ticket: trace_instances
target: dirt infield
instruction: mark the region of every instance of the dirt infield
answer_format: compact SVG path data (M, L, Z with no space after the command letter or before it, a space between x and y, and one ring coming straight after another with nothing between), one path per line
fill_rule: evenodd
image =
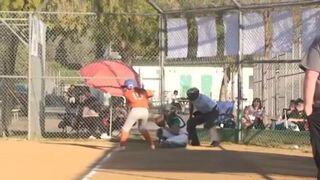
M94 180L111 179L135 179L139 180L160 179L178 180L187 179L313 179L316 171L311 157L311 153L306 153L299 150L289 150L230 144L222 144L220 148L198 147L189 147L186 149L163 149L149 150L143 142L130 142L126 150L119 152L112 151L113 143L100 141L64 142L60 141L46 142L36 142L20 140L0 140L0 179L57 179L61 180L80 179L87 177Z
M50 180L65 180L80 179L86 171L104 156L104 154L114 145L109 142L91 142L87 141L79 142L63 142L59 141L49 142L36 142L21 140L0 140L0 179L7 180Z

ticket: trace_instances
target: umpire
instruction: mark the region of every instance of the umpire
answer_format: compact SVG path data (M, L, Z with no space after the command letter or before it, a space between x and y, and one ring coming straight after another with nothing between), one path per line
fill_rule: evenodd
M214 123L217 119L219 115L219 111L218 110L216 101L215 101L204 95L200 93L198 88L193 87L187 90L187 95L189 102L189 112L190 114L189 119L187 122L188 139L191 140L191 145L194 146L200 146L200 143L197 135L196 126L205 123L205 124L204 128L209 129L210 134L211 146L214 146L212 147L218 146L220 142L218 134L216 128L214 127Z
M320 71L320 36L318 36L313 42L309 48L305 58L302 61L300 67L305 71L304 86L305 113L306 113L309 125L310 133L310 137L313 153L313 155L318 171L317 179L320 180L320 79L319 75Z

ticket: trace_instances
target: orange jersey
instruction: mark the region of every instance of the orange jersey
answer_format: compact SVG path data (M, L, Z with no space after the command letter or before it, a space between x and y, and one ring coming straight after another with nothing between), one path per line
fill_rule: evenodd
M148 98L152 97L153 95L153 94L150 90L146 90L142 93L140 94L138 93L134 90L126 90L124 94L125 98L126 96L127 101L133 109L133 107L140 107L149 108L148 102Z

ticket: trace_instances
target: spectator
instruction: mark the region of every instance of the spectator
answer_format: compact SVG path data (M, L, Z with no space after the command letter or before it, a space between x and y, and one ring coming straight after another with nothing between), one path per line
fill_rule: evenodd
M299 130L305 130L306 127L307 129L306 115L304 111L304 101L300 98L298 98L295 102L295 108L287 117L289 122L292 122L298 125Z
M77 96L75 87L72 83L72 86L71 84L67 91L67 99L69 104L72 108L76 107L77 103L76 105L77 101Z
M254 98L252 105L246 107L244 111L244 114L242 120L245 129L249 128L262 129L265 127L263 122L264 116L264 108L262 107L262 103L260 99L261 98Z
M296 107L296 100L290 100L288 108L284 108L282 112L282 115L279 116L275 122L274 129L279 130L291 129L291 130L295 131L299 131L299 129L297 125L292 122L288 122L288 117L292 115L290 114L295 111Z
M99 114L102 106L99 102L98 99L91 94L89 88L86 88L83 93L83 100L80 106L80 109L81 117L85 127L88 129L89 133L89 139L96 139L96 135L95 133L97 129L103 127L102 121Z
M285 108L282 115L282 119L287 119L290 113L292 113L296 108L296 100L292 99L293 100L290 100L289 106L286 110Z
M298 125L291 121L289 121L289 117L292 117L292 114L295 113L296 109L296 100L290 100L289 106L288 108L284 108L282 112L282 116L279 116L276 122L275 123L275 127L273 127L277 130L282 130L289 129L295 131L300 131Z

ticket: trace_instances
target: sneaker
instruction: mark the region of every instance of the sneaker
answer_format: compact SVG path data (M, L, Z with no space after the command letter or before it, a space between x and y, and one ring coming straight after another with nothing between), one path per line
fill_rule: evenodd
M107 133L102 133L100 137L101 139L105 139L106 140L111 139L111 135L110 137Z
M91 139L96 139L96 137L92 135L88 138Z
M114 151L124 151L126 148L126 146L119 146L115 148Z

